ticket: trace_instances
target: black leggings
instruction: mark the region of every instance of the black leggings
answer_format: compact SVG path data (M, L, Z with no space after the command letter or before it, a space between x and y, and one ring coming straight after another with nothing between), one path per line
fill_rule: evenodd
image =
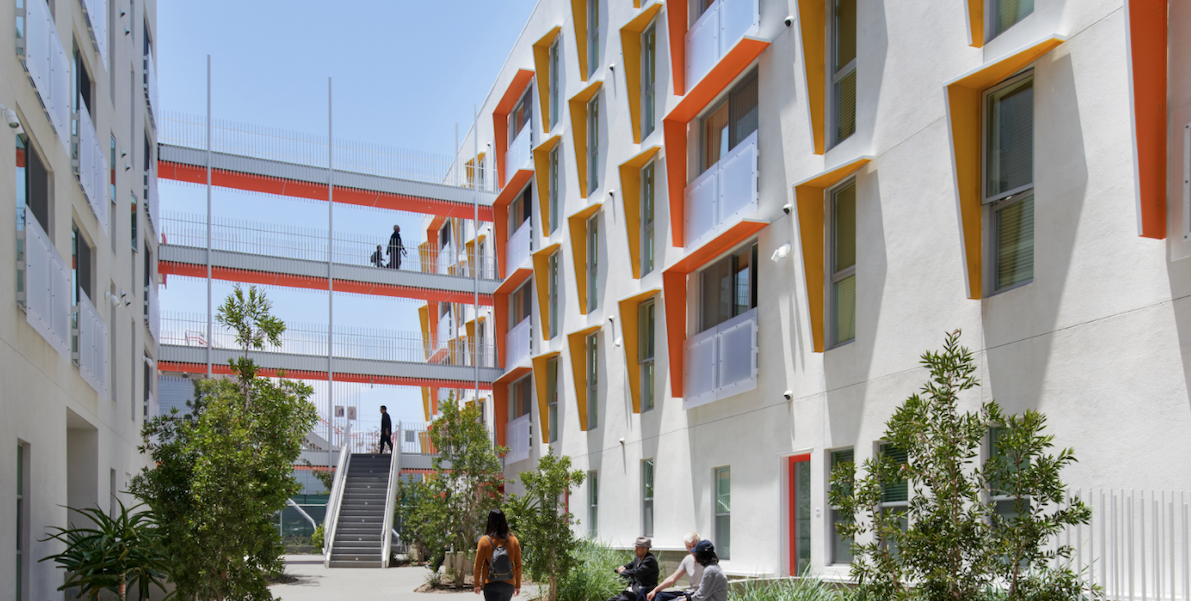
M490 582L483 587L483 595L485 601L511 601L515 590L513 585L506 582Z

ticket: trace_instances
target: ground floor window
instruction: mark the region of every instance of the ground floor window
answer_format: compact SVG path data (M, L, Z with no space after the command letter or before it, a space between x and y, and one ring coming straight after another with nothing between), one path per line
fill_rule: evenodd
M715 482L715 542L717 555L724 560L730 559L731 541L730 515L731 511L731 472L729 467L715 468L714 478Z
M589 537L595 539L598 535L598 513L599 485L598 472L593 470L588 473L588 529Z
M832 542L830 559L832 564L850 564L853 558L851 550L852 539L843 537L838 533L837 524L852 522L852 517L833 506L831 509L830 538ZM831 452L831 464L832 472L837 466L846 464L851 465L854 461L854 450L849 448Z
M641 472L642 476L642 535L648 537L652 537L654 530L654 470L655 464L653 458L642 460Z
M811 470L810 454L790 458L790 521L791 525L790 566L790 575L797 576L805 574L809 568L811 556L811 488L810 484Z

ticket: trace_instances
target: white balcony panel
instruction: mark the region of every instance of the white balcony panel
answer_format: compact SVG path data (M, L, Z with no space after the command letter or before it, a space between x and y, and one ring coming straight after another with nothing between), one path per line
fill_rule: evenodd
M156 396L151 391L148 396L146 411L146 418L151 419L161 415L161 411L160 404Z
M156 170L156 164L154 164L153 172L151 173L149 182L148 207L148 214L155 231L161 232L160 209L160 202L158 180Z
M718 206L716 210L717 224L732 223L756 213L758 202L758 171L757 132L753 132L749 137L735 147L718 162L719 172Z
M44 0L27 0L25 14L25 66L46 110L52 125L65 149L70 150L71 136L71 62L63 46L47 4Z
M95 128L88 112L84 106L78 113L78 152L77 177L92 210L104 231L108 231L108 186L109 164L103 148L99 143Z
M506 248L507 257L506 272L506 277L517 269L528 264L531 252L532 224L532 220L526 220L509 239Z
M758 171L757 132L754 132L690 184L685 191L685 228L686 247L691 248L700 246L720 231L724 226L755 214L758 206Z
M719 39L721 28L719 21L719 7L724 4L724 0L717 0L700 17L693 26L688 29L685 40L686 46L686 80L688 89L703 78L715 65L721 56Z
M755 389L757 381L757 310L753 309L689 339L685 342L685 386L684 409L689 409Z
M715 400L716 360L717 360L715 330L710 330L699 334L687 340L684 355L685 359L684 374L684 404L701 405Z
M70 358L71 275L68 267L35 219L27 219L25 227L26 318L29 324L61 355Z
M107 65L107 51L108 25L107 21L108 7L106 0L81 0L85 11L85 16L92 41L99 53L103 64Z
M759 30L759 0L716 0L688 30L685 38L686 48L686 81L688 90L692 88L745 36L755 36Z
M504 169L506 182L510 180L515 172L522 169L532 169L531 161L532 147L532 124L527 124L513 140L506 152Z
M517 366L529 360L531 349L531 337L532 333L531 318L527 317L511 329L506 335L506 361L505 370Z
M455 262L455 253L453 244L449 243L439 251L437 258L437 273L444 275L449 275L452 267Z
M719 52L721 58L745 36L755 36L759 30L759 0L718 0L720 21Z
M158 90L157 77L154 59L151 51L150 53L144 55L144 88L146 100L148 101L151 117L155 118L160 115L160 107L158 97Z
M719 195L719 171L716 165L706 171L687 187L685 202L685 238L691 241L701 239L713 230L717 222L717 211L716 207Z
M526 460L530 458L531 414L527 414L511 421L506 424L506 442L509 450L505 457L505 465Z
M447 344L454 338L452 324L452 319L450 315L441 315L438 320L437 326L435 351L447 348Z
M78 310L78 362L81 377L102 397L107 397L109 367L108 362L108 329L95 308L85 295L80 295Z
M147 287L147 292L148 314L146 317L148 329L154 341L159 341L160 317L160 305L158 295L157 285L155 282Z

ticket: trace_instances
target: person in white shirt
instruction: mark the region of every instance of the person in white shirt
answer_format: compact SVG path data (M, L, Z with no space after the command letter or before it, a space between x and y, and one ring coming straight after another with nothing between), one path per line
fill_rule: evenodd
M670 601L684 596L684 593L693 593L697 591L703 575L704 566L698 563L691 552L700 540L699 534L690 531L684 538L684 544L688 552L678 567L672 574L646 595L647 601ZM670 591L664 590L675 585L684 574L687 578L688 586L685 590L676 590Z

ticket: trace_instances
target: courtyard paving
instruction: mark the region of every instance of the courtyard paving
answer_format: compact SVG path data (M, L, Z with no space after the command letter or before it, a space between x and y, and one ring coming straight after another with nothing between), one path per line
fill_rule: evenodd
M286 555L286 574L298 578L295 582L271 586L270 591L284 601L385 601L390 600L425 601L479 600L483 598L470 592L454 593L417 593L413 591L425 582L430 570L424 567L405 567L385 569L352 569L346 568L328 569L323 566L323 558L319 555ZM526 587L515 601L527 599L527 593L533 594L532 587Z

